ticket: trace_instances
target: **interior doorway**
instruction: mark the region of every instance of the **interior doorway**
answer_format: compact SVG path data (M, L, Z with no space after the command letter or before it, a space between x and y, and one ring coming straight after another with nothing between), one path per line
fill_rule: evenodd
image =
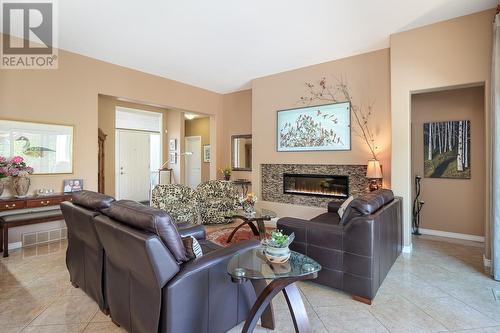
M200 184L201 180L201 161L202 157L201 144L201 136L189 136L185 138L185 151L193 154L185 155L185 184L190 187L194 188Z

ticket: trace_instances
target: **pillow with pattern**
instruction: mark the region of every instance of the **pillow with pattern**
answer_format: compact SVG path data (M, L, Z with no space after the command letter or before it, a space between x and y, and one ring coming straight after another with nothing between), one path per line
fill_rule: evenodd
M182 239L184 246L186 250L187 257L190 259L200 258L203 254L202 248L197 240L197 239L192 236L187 236L189 237L182 237Z

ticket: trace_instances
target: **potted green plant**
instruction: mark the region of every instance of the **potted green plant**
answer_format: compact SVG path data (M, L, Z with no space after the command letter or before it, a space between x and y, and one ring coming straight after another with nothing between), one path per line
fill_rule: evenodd
M225 167L220 170L224 178L224 180L229 181L231 176L232 170L230 167L227 166Z
M290 252L289 246L293 241L295 237L294 233L289 235L285 235L281 230L276 230L271 233L271 237L264 242L265 246L264 254L269 261L273 263L283 263L287 261L290 257L291 250Z

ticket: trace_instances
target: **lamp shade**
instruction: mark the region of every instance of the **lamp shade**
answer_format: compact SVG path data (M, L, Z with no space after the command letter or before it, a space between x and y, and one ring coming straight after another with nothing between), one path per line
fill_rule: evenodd
M367 170L366 177L370 179L379 179L383 178L381 166L379 161L374 159L373 160L369 160L367 166Z

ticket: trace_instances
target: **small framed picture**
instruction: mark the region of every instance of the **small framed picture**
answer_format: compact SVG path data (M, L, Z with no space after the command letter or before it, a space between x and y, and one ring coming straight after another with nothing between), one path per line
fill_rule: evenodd
M210 145L204 145L203 148L203 161L206 163L210 163L211 161L211 149Z
M65 179L63 182L63 192L65 193L69 193L81 191L83 190L83 179Z
M169 150L174 151L177 149L177 140L175 139L170 139L169 142Z
M169 156L169 164L176 164L177 162L177 154L175 153L170 153Z

